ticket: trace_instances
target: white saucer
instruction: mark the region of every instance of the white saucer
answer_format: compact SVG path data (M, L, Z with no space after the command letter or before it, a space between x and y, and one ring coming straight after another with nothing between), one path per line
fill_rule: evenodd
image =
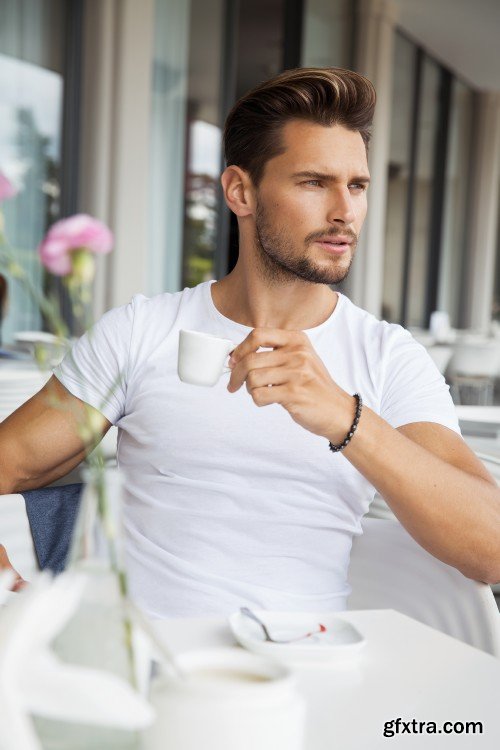
M229 624L236 641L242 646L252 652L287 661L320 662L344 661L357 656L367 642L355 627L336 613L294 613L263 611L258 610L254 613L265 623L272 637L285 639L299 636L304 633L318 629L320 624L326 627L326 631L294 643L282 644L266 641L264 634L258 623L238 611L229 616Z

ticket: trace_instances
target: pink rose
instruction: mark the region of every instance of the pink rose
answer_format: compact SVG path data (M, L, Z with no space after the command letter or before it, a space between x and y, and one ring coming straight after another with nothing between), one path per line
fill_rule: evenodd
M14 197L17 193L17 191L12 184L0 170L0 203L5 200Z
M71 253L75 250L86 250L92 253L107 253L111 251L113 243L113 234L106 225L90 216L83 214L79 214L56 222L50 229L39 246L38 251L42 264L51 272L56 275L65 276L72 272L72 264Z

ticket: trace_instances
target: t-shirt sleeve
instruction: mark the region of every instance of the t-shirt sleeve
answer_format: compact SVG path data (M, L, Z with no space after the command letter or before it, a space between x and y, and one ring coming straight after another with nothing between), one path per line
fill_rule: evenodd
M387 324L386 351L383 359L380 415L392 426L396 428L409 423L427 421L441 424L461 435L455 407L451 397L448 385L424 347L415 340L409 332L400 326Z
M60 364L54 370L54 374L73 395L97 409L114 425L125 413L125 407L130 349L134 317L134 299L128 305L110 310L85 334L76 342Z

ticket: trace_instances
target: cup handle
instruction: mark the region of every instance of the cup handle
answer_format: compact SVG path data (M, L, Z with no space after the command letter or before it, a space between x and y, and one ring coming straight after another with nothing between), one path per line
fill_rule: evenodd
M222 374L227 374L232 372L232 369L227 366L223 367ZM232 349L230 351L227 356L228 358L229 359L231 352L235 349L237 345L233 343Z

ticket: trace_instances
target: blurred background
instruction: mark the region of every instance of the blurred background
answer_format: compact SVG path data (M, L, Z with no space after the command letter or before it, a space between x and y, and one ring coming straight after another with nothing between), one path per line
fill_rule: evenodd
M451 385L455 403L500 404L500 246L499 213L500 149L500 69L494 55L500 30L499 0L241 0L0 0L0 167L21 191L4 205L7 235L20 250L36 285L46 288L49 283L35 262L36 247L48 225L60 217L83 210L107 222L116 234L116 251L101 262L95 289L95 315L128 301L138 291L150 296L225 275L238 257L235 220L223 204L218 178L223 167L220 132L229 107L249 88L287 68L302 66L342 66L367 74L377 88L378 100L370 157L372 179L367 220L351 274L341 289L357 304L382 318L408 326L427 348ZM43 330L43 319L21 290L10 290L2 327L3 345L11 345L17 332Z

